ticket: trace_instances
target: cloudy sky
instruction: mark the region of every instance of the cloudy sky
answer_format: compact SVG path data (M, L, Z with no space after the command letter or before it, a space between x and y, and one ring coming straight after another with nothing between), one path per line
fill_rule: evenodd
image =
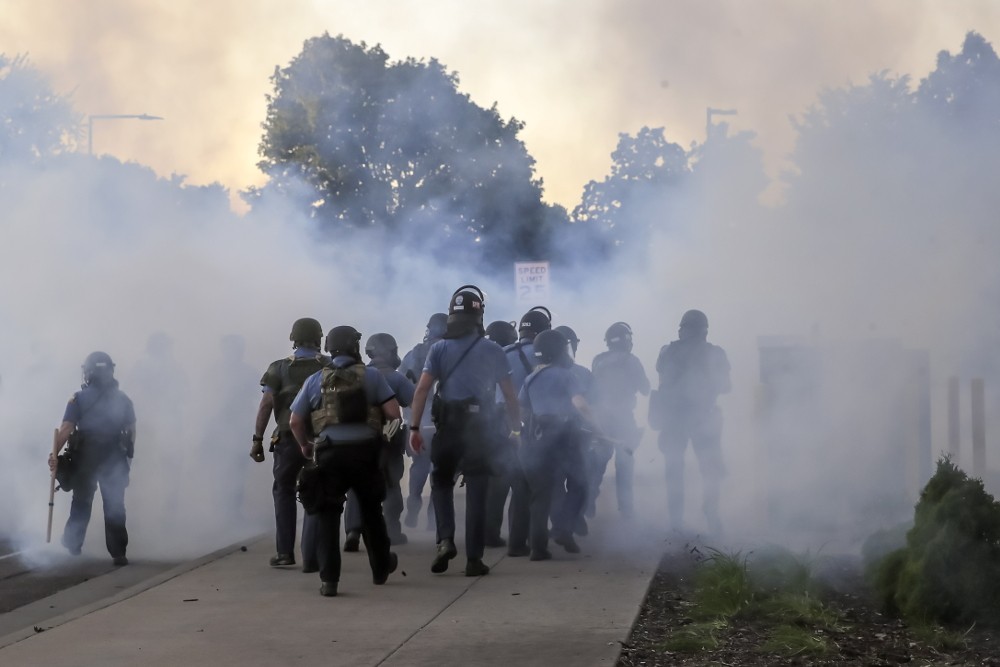
M78 3L61 0L4 0L0 5L0 53L29 55L31 62L50 76L58 90L69 93L82 114L153 114L165 117L163 122L96 121L93 150L148 164L162 174L183 173L194 183L220 182L234 190L261 182L255 163L271 73L291 60L309 37L326 32L382 46L393 59L435 57L460 75L462 89L483 107L497 102L502 116L515 116L527 123L522 135L535 159L550 202L574 206L586 181L604 177L619 132L634 132L643 125L666 126L669 138L683 145L703 139L706 106L736 108L734 128L755 130L775 175L792 142L788 116L803 110L821 88L863 81L872 72L884 69L920 78L933 68L938 50L958 51L966 31L975 30L1000 45L1000 4L992 0L620 0L509 0L471 3L457 0L310 0L96 0Z

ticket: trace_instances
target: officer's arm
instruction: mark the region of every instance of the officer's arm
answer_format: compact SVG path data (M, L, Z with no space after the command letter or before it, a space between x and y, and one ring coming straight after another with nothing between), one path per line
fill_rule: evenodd
M381 405L381 409L386 420L401 419L401 409L398 402L394 397Z
M309 431L311 426L307 417L296 413L292 411L289 423L292 433L304 456L311 457L312 449L312 445L309 440L310 435Z
M255 435L262 438L270 419L274 406L274 396L272 391L264 391L258 408L255 425Z
M520 431L521 423L520 407L511 377L509 375L500 380L499 385L505 400L504 404L506 411L509 424L512 431Z
M579 394L577 395L573 395L571 399L573 405L587 424L593 424L592 412L590 407L584 396Z
M54 447L54 453L58 454L65 445L73 431L76 429L76 423L69 421L63 421L59 428L55 438Z
M412 420L418 420L423 416L426 403L431 387L434 381L433 376L427 372L423 372L420 377L415 390L411 408Z

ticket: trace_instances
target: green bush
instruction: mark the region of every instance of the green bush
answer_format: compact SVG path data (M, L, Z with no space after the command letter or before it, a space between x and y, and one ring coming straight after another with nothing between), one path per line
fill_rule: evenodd
M938 462L936 471L923 490L916 508L913 527L907 533L905 546L874 562L869 571L879 597L886 609L913 621L925 623L996 622L1000 600L1000 504L985 490L981 479L971 479L946 456Z

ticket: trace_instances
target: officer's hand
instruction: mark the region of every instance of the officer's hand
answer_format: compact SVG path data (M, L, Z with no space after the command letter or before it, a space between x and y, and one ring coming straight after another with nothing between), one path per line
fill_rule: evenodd
M299 447L302 454L302 456L308 460L312 460L313 456L314 448L313 444L311 442Z
M55 472L57 464L57 459L54 453L50 452L48 458L48 466L51 472Z
M414 453L418 455L421 453L424 447L424 441L419 429L412 429L410 436L410 446Z
M520 432L511 431L509 435L509 441L515 450L519 449L521 442L521 437Z
M265 456L262 442L254 442L248 455L256 462L262 462L265 460Z

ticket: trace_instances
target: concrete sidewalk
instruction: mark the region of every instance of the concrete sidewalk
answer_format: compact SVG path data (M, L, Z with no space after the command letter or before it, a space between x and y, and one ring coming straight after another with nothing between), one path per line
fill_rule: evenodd
M318 576L295 569L277 570L266 566L274 548L270 535L248 544L246 552L235 546L176 568L101 601L40 623L41 633L30 626L0 638L0 664L66 666L284 665L597 665L613 665L634 620L665 544L644 526L597 526L581 542L583 553L572 557L553 544L555 559L544 563L506 557L506 549L488 549L486 559L493 572L482 578L464 578L462 548L446 575L430 574L433 545L432 533L410 530L411 544L396 548L401 566L384 587L373 586L365 554L345 554L338 598L320 597Z

